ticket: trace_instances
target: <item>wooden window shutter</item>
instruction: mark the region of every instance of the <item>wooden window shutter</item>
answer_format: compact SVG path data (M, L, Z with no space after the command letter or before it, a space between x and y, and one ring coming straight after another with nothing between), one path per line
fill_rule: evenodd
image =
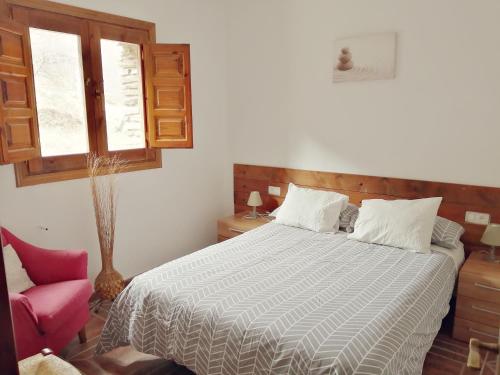
M27 27L11 21L0 20L0 164L12 163L29 160L40 156L39 136L35 106L35 100L32 69L28 32Z
M148 141L151 148L193 148L190 65L190 46L186 44L146 44L143 46L145 73Z

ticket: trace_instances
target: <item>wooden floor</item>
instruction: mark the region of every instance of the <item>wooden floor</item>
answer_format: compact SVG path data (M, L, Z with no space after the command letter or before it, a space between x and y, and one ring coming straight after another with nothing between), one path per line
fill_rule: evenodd
M101 356L94 356L94 350L97 343L109 309L109 305L104 305L98 314L93 313L87 328L88 340L87 344L79 344L77 339L70 343L61 356L70 362L86 375L116 374L137 375L194 375L190 371L169 361L140 353L129 347L119 348ZM471 370L466 367L468 348L466 344L452 339L445 333L439 333L426 359L423 372L424 375L494 375L495 357L491 352L482 352L483 364L483 370Z

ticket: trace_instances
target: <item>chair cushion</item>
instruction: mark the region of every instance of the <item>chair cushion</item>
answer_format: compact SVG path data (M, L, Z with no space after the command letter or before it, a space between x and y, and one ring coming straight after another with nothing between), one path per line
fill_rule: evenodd
M10 245L5 246L3 250L4 261L6 278L7 282L7 288L10 293L20 293L36 285L31 281L28 275L19 258L14 248Z
M52 333L56 331L81 308L88 308L88 302L92 291L92 287L89 280L74 280L36 286L28 290L23 293L29 300L38 319L40 329L45 333Z

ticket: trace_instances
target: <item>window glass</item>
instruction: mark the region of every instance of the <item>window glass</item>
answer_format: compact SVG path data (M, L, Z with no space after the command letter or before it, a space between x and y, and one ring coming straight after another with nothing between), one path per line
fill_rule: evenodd
M41 152L43 157L87 153L89 149L84 82L80 36L72 34L33 28L29 28L30 35L34 76L36 102L40 136Z
M102 65L104 85L105 111L107 134L108 150L113 151L145 148L145 126L140 46L136 44L111 40L101 39L101 47Z

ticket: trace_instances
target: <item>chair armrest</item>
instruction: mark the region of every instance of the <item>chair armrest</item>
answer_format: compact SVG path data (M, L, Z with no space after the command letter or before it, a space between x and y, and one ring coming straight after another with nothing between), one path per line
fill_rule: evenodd
M87 279L87 263L88 255L85 250L48 250L39 248L35 251L33 251L28 259L21 259L23 265L26 269L29 276L36 285L40 285L51 284L57 282L83 279Z
M11 308L12 320L18 360L22 359L34 354L40 350L40 347L43 347L45 339L39 328L37 316L34 312L29 300L25 295L16 293L9 293L9 300Z
M27 325L27 326L34 325L36 328L38 325L38 320L28 299L25 295L17 293L9 293L9 300L11 308L12 317L15 326L17 321L17 323L24 323L22 324L17 324L16 331L18 331L23 328L21 327Z

